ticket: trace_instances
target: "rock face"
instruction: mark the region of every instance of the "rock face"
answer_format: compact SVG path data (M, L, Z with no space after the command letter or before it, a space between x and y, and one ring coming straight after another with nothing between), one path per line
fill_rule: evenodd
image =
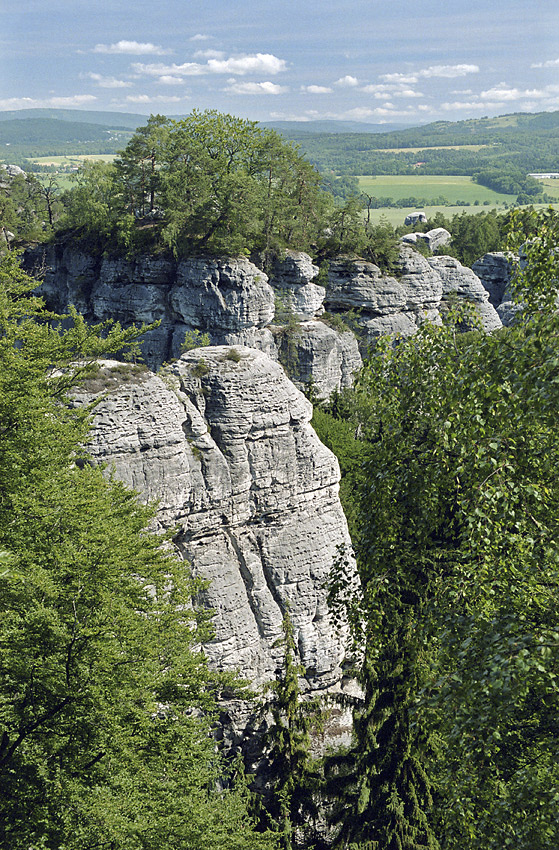
M149 368L157 369L165 362L179 357L186 334L193 331L207 332L214 344L245 345L264 351L275 359L281 358L282 340L274 323L277 300L282 310L290 312L296 322L302 322L301 330L291 345L301 349L296 362L301 362L301 374L296 365L292 374L298 386L303 387L312 382L318 397L326 398L334 389L350 385L354 374L362 364L356 340L349 334L317 326L315 319L323 313L324 288L313 282L319 271L307 254L288 250L275 264L270 278L245 257L213 259L191 258L179 261L143 254L134 260L94 257L70 246L56 245L27 252L26 265L31 272L35 267L44 272L40 292L52 309L62 312L72 303L92 324L111 318L124 324L159 322L159 326L145 334L141 352ZM309 344L315 338L317 350L310 353Z
M275 262L270 279L271 284L280 297L288 300L288 303L299 320L308 320L321 315L324 311L323 305L325 294L325 288L312 282L318 275L319 269L304 252L292 251L285 251L284 256Z
M441 311L446 310L448 297L451 292L472 302L484 328L489 331L501 326L497 313L489 303L487 293L474 273L451 257L438 256L427 259L404 244L400 250L399 261L396 276L383 275L376 265L359 260L347 260L330 264L329 276L330 280L324 304L330 312L358 310L355 321L363 329L366 344L372 343L376 337L386 334L409 336L425 321L441 323Z
M473 303L486 331L500 326L501 322L476 275L452 258L438 256L427 259L407 245L402 245L394 275L383 274L377 266L362 259L340 258L330 262L326 287L316 283L319 270L306 253L286 250L274 263L268 276L246 257L178 260L144 254L134 259L93 257L70 246L56 245L29 251L25 258L28 270L37 266L45 271L40 289L50 308L62 312L72 303L92 324L111 318L124 324L160 322L145 335L141 351L150 369L179 357L187 334L198 331L209 335L212 344L248 346L260 350L284 364L298 389L311 388L318 400L350 385L370 344L381 334L409 336L425 321L439 323L451 292ZM504 255L488 255L475 266L484 272L483 282L502 280ZM331 318L349 311L353 314L351 325L360 331L360 344L347 326Z
M479 279L489 295L489 300L492 306L496 308L504 301L510 300L506 295L510 283L512 267L509 259L504 252L492 252L485 255L472 264L472 269Z
M338 690L341 686L346 637L335 630L327 606L325 584L339 546L350 547L347 527L338 497L339 470L335 457L319 441L309 423L312 406L287 378L281 366L259 351L247 348L211 347L190 351L158 375L109 360L93 383L76 397L81 404L104 392L95 412L89 449L94 461L104 463L146 500L159 500L158 523L163 529L178 527L175 545L196 573L211 580L203 601L215 611L215 639L205 647L211 663L220 669L237 670L257 686L273 678L283 651L275 644L281 636L282 616L288 603L309 691ZM114 382L113 377L130 369L131 380Z
M455 258L447 256L428 257L428 263L439 275L443 284L443 302L453 295L469 302L474 308L484 330L489 332L501 327L501 321L494 307L489 302L489 294L475 273L469 268L461 265Z

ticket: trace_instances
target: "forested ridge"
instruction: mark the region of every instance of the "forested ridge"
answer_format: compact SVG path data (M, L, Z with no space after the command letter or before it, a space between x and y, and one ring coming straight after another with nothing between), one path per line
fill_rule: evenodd
M558 842L559 581L556 412L559 404L559 317L556 311L559 229L556 212L464 216L462 238L474 254L488 234L526 257L514 274L515 299L524 305L520 321L496 334L482 334L468 308L451 310L443 327L426 324L408 340L378 342L354 388L315 410L315 429L341 460L342 494L357 559L360 587L349 582L344 551L332 568L331 608L350 620L362 697L353 699L354 737L348 748L314 762L309 748L327 706L304 706L289 610L284 611L283 663L276 686L264 700L273 717L263 744L269 779L265 795L256 792L240 763L229 764L210 734L221 694L248 697L241 684L210 670L198 649L212 627L209 613L191 607L198 586L148 525L153 514L120 485L90 465L83 450L91 411L72 402L71 389L96 372L95 358L132 349L139 332L108 325L92 329L73 311L63 320L49 313L32 292L35 283L18 269L16 251L5 251L0 273L0 659L0 845L8 850L124 850L285 848L363 850L545 850ZM227 115L195 113L178 123L157 115L135 133L115 164L89 165L54 215L51 232L102 251L273 252L287 246L310 247L319 257L340 249L390 261L395 244L384 228L368 228L355 201L336 206L322 191L317 171L278 136ZM4 208L16 217L20 208L6 192Z

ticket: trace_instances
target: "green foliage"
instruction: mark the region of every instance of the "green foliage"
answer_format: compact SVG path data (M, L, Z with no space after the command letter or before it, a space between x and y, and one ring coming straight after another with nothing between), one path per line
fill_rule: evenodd
M248 254L253 251L262 251L267 255L286 246L308 249L319 234L330 197L321 189L319 173L300 156L296 148L276 134L251 122L213 111L194 112L185 119L176 122L161 116L151 116L146 126L139 128L113 165L90 164L78 173L76 186L66 197L68 208L64 226L81 230L89 239L98 239L105 248L112 243L132 251L166 247L175 254Z
M319 243L319 260L342 254L360 256L378 265L383 271L390 272L396 268L399 246L394 229L384 217L376 226L370 220L370 216L363 218L362 203L358 197L352 197L334 211L330 217L328 230Z
M299 365L299 356L298 345L301 335L300 321L294 311L291 292L287 290L275 295L275 321L280 325L277 335L279 360L289 377L296 376Z
M14 255L7 256L0 266L0 681L0 846L17 850L76 850L103 845L118 850L158 850L162 847L271 848L269 837L254 833L244 792L218 788L225 772L210 733L216 695L226 682L210 672L197 646L208 634L208 614L194 612L190 599L199 586L158 537L147 530L154 511L137 503L136 496L89 464L83 450L90 411L71 401L67 392L85 377L97 375L91 359L124 347L139 333L112 327L90 328L74 313L61 323L29 294L36 284L19 271Z
M52 235L54 225L62 211L59 187L54 178L41 182L32 175L16 175L12 177L4 170L0 169L0 227L14 234L16 244L32 241L44 241Z
M226 359L232 362L237 363L242 359L241 354L237 349L233 347L227 352Z
M495 167L482 169L473 175L475 182L488 187L498 192L513 195L523 194L530 197L535 201L535 196L543 194L542 184L517 168L511 167Z
M209 346L211 341L208 333L203 333L197 329L190 331L186 331L184 340L181 346L181 352L186 352L199 347L205 347Z
M349 606L354 630L364 650L362 679L366 699L356 714L354 751L331 765L332 776L344 791L349 810L342 820L341 837L347 841L379 841L379 847L436 846L436 835L447 850L513 847L523 850L553 846L559 838L555 812L559 789L555 732L558 714L559 636L557 632L559 497L556 474L558 455L555 420L558 403L559 318L554 309L559 275L557 214L531 211L512 216L511 242L525 244L526 262L517 275L517 294L525 305L522 322L498 335L456 334L456 318L443 328L428 326L396 347L381 343L365 370L357 389L353 418L362 436L361 463L352 476L355 541L362 592ZM336 579L342 590L347 582L341 570Z
M317 777L312 770L310 754L311 728L318 723L317 705L301 702L299 677L304 675L305 670L296 660L297 652L292 621L288 609L283 616L283 638L281 642L284 648L282 669L276 674L276 680L268 686L273 698L264 706L271 711L272 720L268 727L264 741L264 769L268 778L269 798L261 812L262 824L269 824L279 835L281 848L289 850L297 846L307 846L303 836L312 836L311 820L316 819L318 813L313 793L316 789Z
M343 175L437 174L472 175L482 169L516 170L522 174L539 171L555 171L557 167L556 147L559 112L528 114L519 113L492 118L470 119L457 122L440 121L425 125L387 133L292 133L291 138L297 138L305 155L323 171Z
M493 210L472 214L462 213L456 214L449 220L440 212L427 222L426 229L438 227L443 227L451 233L452 238L450 244L442 247L439 252L457 257L462 263L468 266L487 253L504 249L506 240L505 232L509 218L508 214L500 214Z

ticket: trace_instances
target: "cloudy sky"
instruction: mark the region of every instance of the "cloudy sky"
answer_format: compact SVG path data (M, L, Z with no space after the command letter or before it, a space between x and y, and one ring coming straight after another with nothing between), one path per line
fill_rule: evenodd
M196 0L0 0L3 24L0 34L0 110L48 106L148 113L183 114L195 109L213 108L257 120L305 120L330 118L374 122L423 123L440 118L449 120L522 111L559 110L559 0L337 0Z

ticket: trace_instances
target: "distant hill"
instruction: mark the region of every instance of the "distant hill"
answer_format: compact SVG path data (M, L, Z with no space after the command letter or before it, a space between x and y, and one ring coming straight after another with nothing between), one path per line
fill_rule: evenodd
M342 133L384 133L402 130L416 125L395 123L371 124L353 121L329 120L317 120L313 121L285 121L263 122L263 125L293 139L297 139L301 136L310 134L325 133L337 134Z
M430 124L383 133L313 133L299 136L298 140L304 153L320 170L349 175L436 174L471 175L483 168L517 169L523 172L557 170L559 159L559 111L546 113L517 113L490 118L470 119L457 122L438 121Z
M349 175L426 174L473 174L481 168L518 169L524 172L557 171L559 161L559 111L536 113L516 113L489 118L468 119L456 122L440 121L418 126L371 124L345 121L271 122L264 124L299 144L302 150L320 170ZM114 153L123 148L134 129L146 123L148 116L131 113L62 109L27 109L0 112L0 157L8 152L11 163L33 156L80 153Z
M119 127L133 129L145 123L147 119L145 115L129 113L70 109L36 108L18 110L0 111L0 122L16 120L47 118L65 122L95 124L105 127Z
M50 144L58 142L96 142L111 139L121 141L128 138L131 134L131 129L124 127L108 127L101 124L73 122L50 118L33 118L17 119L0 121L0 145L17 145Z

